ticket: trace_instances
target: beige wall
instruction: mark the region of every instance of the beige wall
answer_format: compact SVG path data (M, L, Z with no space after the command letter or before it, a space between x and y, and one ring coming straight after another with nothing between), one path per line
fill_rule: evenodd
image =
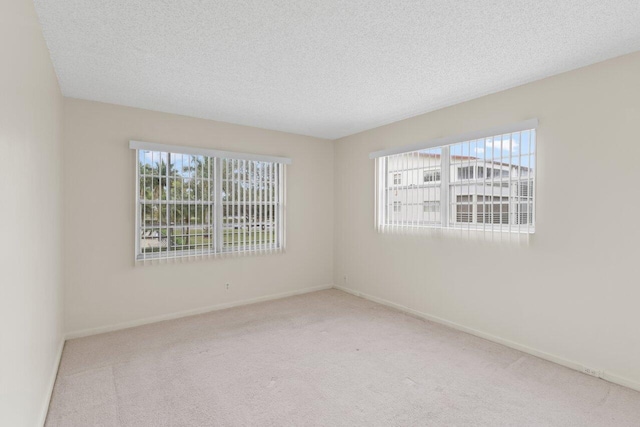
M333 266L333 144L327 140L94 102L65 99L64 155L65 217L65 249L64 254L66 331L73 333L89 330L94 332L176 313L285 293L303 291L314 287L331 285ZM179 262L174 265L134 265L134 230L135 152L128 148L129 139L290 157L294 160L287 172L287 253L281 254ZM224 285L228 282L232 285L227 292Z
M41 421L46 409L62 341L61 220L61 154L62 98L32 2L28 0L0 1L0 151L2 158L0 169L0 192L2 199L0 210L0 268L1 272L0 287L0 426L35 426Z
M640 388L640 228L638 224L640 169L636 164L640 154L640 52L337 140L335 144L335 222L334 283L474 330L488 336L548 353L560 361L564 360L606 371L604 376ZM536 234L527 243L511 244L462 238L377 234L373 225L374 165L368 158L368 152L524 120L539 117L537 212Z

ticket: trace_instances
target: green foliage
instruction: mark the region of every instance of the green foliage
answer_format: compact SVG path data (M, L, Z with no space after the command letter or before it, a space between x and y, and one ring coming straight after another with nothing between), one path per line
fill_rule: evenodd
M151 158L158 161L147 162L139 160L139 183L141 206L141 222L147 227L167 227L167 225L206 226L214 223L214 186L216 166L221 167L221 193L220 198L223 203L223 222L235 224L252 218L257 222L273 221L274 214L273 210L259 209L255 206L239 206L235 202L253 199L257 196L261 202L275 200L276 180L275 170L268 163L222 159L216 164L216 159L203 156L194 156L166 153L156 154Z

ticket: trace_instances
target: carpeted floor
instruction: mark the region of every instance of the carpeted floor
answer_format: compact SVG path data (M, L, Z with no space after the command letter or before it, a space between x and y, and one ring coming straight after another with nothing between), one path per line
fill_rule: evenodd
M185 318L70 341L66 343L46 426L373 426L529 425L581 426L640 426L640 393L603 381L479 338L433 323L427 322L336 290L330 290Z

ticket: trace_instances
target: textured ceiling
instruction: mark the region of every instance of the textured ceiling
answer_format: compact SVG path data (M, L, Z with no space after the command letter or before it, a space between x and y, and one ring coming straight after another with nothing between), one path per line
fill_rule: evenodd
M64 96L100 101L333 139L630 52L640 50L640 0L485 0L471 1L441 0L240 0L218 1L192 0L34 0Z

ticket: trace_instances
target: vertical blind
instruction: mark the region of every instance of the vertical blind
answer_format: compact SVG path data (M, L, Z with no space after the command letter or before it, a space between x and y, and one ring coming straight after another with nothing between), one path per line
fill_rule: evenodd
M180 258L199 258L231 254L266 253L281 251L285 246L285 238L286 164L290 163L290 159L209 150L195 149L131 141L130 147L136 149L136 261L147 261Z
M425 143L425 148L408 147L408 151L397 149L371 154L376 163L375 170L375 219L378 230L387 232L426 228L473 230L496 232L535 233L536 120L510 126L507 132L487 136L469 135L473 139L447 138L435 142L460 140L452 144L433 146L434 142Z

